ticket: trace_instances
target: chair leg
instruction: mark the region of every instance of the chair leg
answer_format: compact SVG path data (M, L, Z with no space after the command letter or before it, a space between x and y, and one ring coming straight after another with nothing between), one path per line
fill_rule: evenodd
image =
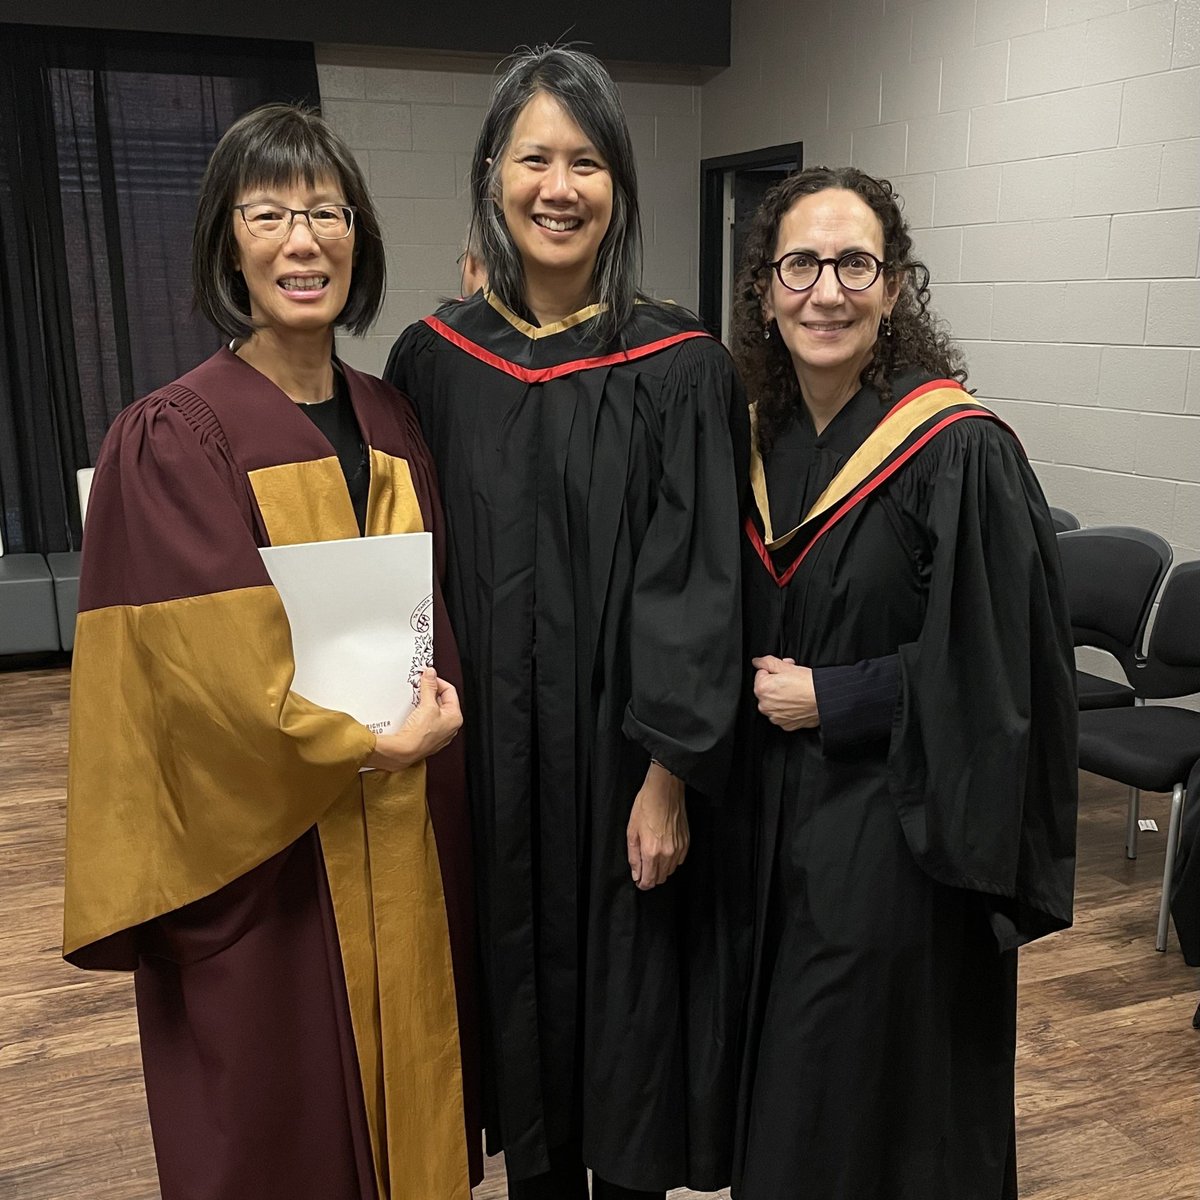
M1138 836L1139 829L1138 824L1140 808L1140 789L1130 787L1129 792L1127 818L1126 859L1133 860L1137 859Z
M1170 892L1175 862L1180 841L1183 804L1185 789L1185 784L1181 782L1174 786L1171 804L1169 823L1164 856L1163 887L1156 939L1156 950L1162 952L1166 950L1170 915Z

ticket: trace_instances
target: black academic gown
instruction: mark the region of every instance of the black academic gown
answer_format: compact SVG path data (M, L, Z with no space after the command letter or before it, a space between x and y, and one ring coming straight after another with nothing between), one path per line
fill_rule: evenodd
M1200 762L1190 772L1187 785L1178 859L1175 866L1170 899L1171 910L1184 959L1192 967L1200 966Z
M547 1149L581 1139L583 1160L609 1182L644 1189L722 1185L729 1173L736 1031L742 997L726 900L732 885L716 861L716 800L725 790L740 674L739 501L748 436L745 402L726 351L677 308L640 304L618 346L595 346L590 308L555 326L535 329L481 293L411 327L394 347L385 375L414 400L439 473L448 526L448 603L463 653L469 789L476 839L490 1050L488 1131L514 1179L547 1171ZM632 884L624 840L630 809L653 757L686 782L693 843L688 860L666 884L642 893Z
M1069 633L1053 530L1038 484L1014 436L961 393L960 414L922 443L938 420L919 426L873 474L876 483L793 565L821 519L775 553L763 548L764 521L756 513L746 542L747 626L752 653L778 655L821 670L857 666L866 717L829 728L785 732L759 718L750 759L760 774L758 919L734 1196L746 1200L1003 1200L1016 1196L1013 1129L1016 945L1070 923L1074 859L1075 721ZM806 412L797 415L764 459L766 486L775 531L794 527L885 414L877 394L863 388L818 436ZM872 727L873 682L891 677L893 691L882 722ZM897 398L924 381L915 377L897 381Z

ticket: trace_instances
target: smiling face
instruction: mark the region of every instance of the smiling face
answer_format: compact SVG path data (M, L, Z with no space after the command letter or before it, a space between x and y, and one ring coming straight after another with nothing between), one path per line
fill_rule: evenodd
M352 277L355 231L340 239L317 238L302 215L296 217L286 238L274 239L253 236L239 211L232 214L237 268L242 273L249 295L250 309L256 328L282 335L331 331L334 323L346 304ZM238 196L237 204L256 204L269 202L284 208L310 210L324 204L346 204L341 188L331 177L324 177L310 187L301 180L286 186L252 187Z
M890 315L899 295L900 277L883 272L867 290L856 292L842 288L832 267L827 264L810 290L795 293L784 287L773 270L762 299L764 319L776 321L781 336L791 356L803 390L857 390L857 379L871 358L882 318ZM863 199L847 189L828 189L801 197L781 219L773 258L800 251L821 259L836 259L852 251L865 251L884 261L883 229L877 217Z
M588 290L601 244L609 227L613 209L613 185L607 166L584 132L554 97L539 91L518 115L502 158L498 175L503 218L522 261L528 286L548 290Z

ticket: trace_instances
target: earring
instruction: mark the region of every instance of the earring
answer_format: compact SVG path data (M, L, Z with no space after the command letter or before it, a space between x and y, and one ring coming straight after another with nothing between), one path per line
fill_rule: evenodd
M892 321L890 316L884 316L881 322L881 332L886 339L891 339L893 335Z
M771 336L770 328L769 324L764 326L763 335L764 341L769 341Z

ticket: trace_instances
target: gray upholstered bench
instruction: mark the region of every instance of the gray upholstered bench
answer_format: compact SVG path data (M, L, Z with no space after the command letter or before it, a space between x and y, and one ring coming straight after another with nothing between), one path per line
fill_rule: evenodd
M80 552L52 552L45 557L36 553L5 555L2 536L0 532L0 655L38 653L73 649L79 589ZM77 484L82 518L86 519L93 469L89 467L77 471Z
M59 635L62 649L69 652L73 648L78 602L81 555L79 551L51 552L46 556L54 587ZM76 478L81 514L81 522L85 522L94 468L88 467L77 471Z
M5 554L0 540L0 655L56 651L61 648L53 579L43 555L31 553Z
M46 555L46 561L52 578L57 618L58 636L63 650L70 651L73 647L79 592L80 552L76 551L52 552Z

